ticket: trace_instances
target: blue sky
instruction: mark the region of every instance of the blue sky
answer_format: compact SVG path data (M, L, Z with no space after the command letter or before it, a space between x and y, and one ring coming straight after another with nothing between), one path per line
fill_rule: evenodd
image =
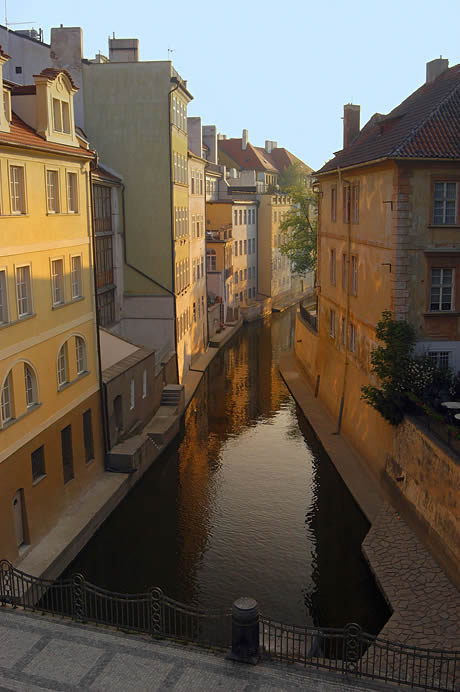
M47 42L51 26L82 26L85 57L93 57L99 50L107 55L107 37L114 32L117 37L140 38L140 60L168 60L168 48L173 48L172 61L195 97L189 108L189 115L201 115L204 124L216 124L219 131L234 137L240 136L243 128L248 129L251 143L263 146L266 139L276 140L314 168L319 168L342 144L342 117L344 103L361 104L361 125L375 112L386 113L424 82L426 62L441 55L448 58L451 66L460 62L460 0L446 0L439 6L425 0L388 0L382 3L356 0L352 3L336 0L237 0L227 3L185 1L163 2L135 0L127 1L64 3L60 0L8 0L8 22L27 22L10 28L43 27Z

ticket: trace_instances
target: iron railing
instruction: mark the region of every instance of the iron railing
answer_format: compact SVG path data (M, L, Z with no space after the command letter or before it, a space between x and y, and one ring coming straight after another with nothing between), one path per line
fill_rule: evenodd
M317 315L310 311L304 306L301 303L299 307L301 316L305 322L309 324L315 332L319 331L317 330Z
M0 562L0 605L63 616L80 622L102 624L129 631L182 640L224 649L232 648L232 610L205 610L182 604L168 597L158 587L141 594L121 594L102 589L88 582L79 573L66 580L52 581L31 576L17 569L6 559ZM343 628L319 628L282 624L260 614L254 625L259 631L259 649L261 657L285 663L294 663L353 676L381 680L423 689L444 692L458 692L457 671L460 667L460 652L420 648L385 640L363 632L359 625L351 624Z
M457 691L457 672L460 667L460 652L421 648L393 642L367 634L356 624L349 624L344 629L318 628L282 624L262 616L259 623L260 633L259 639L265 656L270 659L286 663L295 663L335 672L410 686L428 690Z

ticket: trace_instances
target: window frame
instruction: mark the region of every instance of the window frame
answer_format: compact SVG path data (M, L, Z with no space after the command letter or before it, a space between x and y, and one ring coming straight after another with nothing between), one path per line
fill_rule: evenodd
M13 216L19 216L27 214L27 197L26 174L26 165L22 162L18 162L8 161L8 184L9 192L10 214ZM13 209L13 184L17 184L19 188L19 209ZM14 169L21 171L20 180L13 183L12 174Z
M336 335L336 312L334 309L330 309L329 312L329 336L333 339L335 339Z
M331 186L331 222L336 223L337 219L337 186L336 184Z
M0 327L9 324L10 320L9 300L8 285L8 271L7 267L0 267Z
M70 254L70 272L71 294L71 300L77 300L83 297L83 293L82 266L82 254ZM78 279L77 283L74 279L77 273L74 270L74 260L79 260ZM78 288L78 293L73 292L76 285Z
M63 472L64 486L75 478L73 459L72 426L70 424L61 429L61 456ZM64 448L66 444L68 447Z
M351 221L351 186L348 184L343 184L342 192L343 196L343 223L349 224Z
M440 314L450 313L455 311L455 278L456 268L453 266L439 266L431 265L429 268L430 272L429 293L429 313ZM446 270L451 273L450 298L450 308L446 309L442 309L443 300L443 280L442 282L443 275ZM432 309L433 300L432 293L434 288L439 288L439 292L438 309ZM439 286L433 286L433 270L440 270L441 273Z
M334 248L330 248L330 268L329 266L330 272L330 281L331 285L335 286L336 284L336 249Z
M80 377L88 372L87 351L86 342L84 338L80 335L75 335L75 346L76 368L77 376Z
M353 296L357 296L358 286L358 255L351 255L351 287L350 291Z
M32 484L35 485L42 479L46 476L46 467L45 458L44 445L45 444L41 445L31 453L31 462L32 480ZM40 462L38 471L38 474L36 468L37 464L34 464L34 456L40 453Z
M23 363L24 369L24 385L25 389L26 409L29 410L38 404L38 385L37 376L35 370L29 363L25 362ZM28 373L30 376L30 389L28 386ZM30 400L28 393L30 390L32 394L32 398Z
M13 386L12 369L10 369L3 381L0 391L0 423L2 428L15 419L14 412L14 397ZM8 415L5 415L5 409L8 409ZM8 398L5 400L5 393L7 393Z
M66 183L67 205L67 213L72 214L79 214L80 211L79 198L78 171L66 169ZM75 209L71 208L71 199L69 181L71 179L75 180L75 188L74 192L75 196L74 203L75 201Z
M85 463L88 464L95 458L94 449L94 440L92 420L92 409L90 408L83 412L82 416L83 432L83 438L85 453Z
M445 177L433 178L432 182L431 203L432 207L431 214L431 225L438 227L458 226L460 223L459 199L460 193L460 182L458 178L451 178L447 176ZM440 184L446 186L449 184L455 184L455 195L454 199L455 205L454 221L435 221L435 196L436 185ZM445 204L448 200L445 196L443 199L444 204L443 209L443 219L445 219L446 209Z
M59 169L46 167L45 170L46 201L47 215L53 215L61 213L60 200L60 180ZM49 176L55 176L55 188L54 209L50 205L50 191Z
M351 220L353 224L359 224L359 213L360 191L360 187L359 183L354 183L351 188L351 199L350 203L351 209Z
M32 276L31 263L15 265L14 269L15 275L16 304L17 314L18 320L24 319L32 315L33 315L33 307L32 284ZM27 296L28 308L27 312L20 312L19 306L20 302L23 298L19 296L18 287L18 271L22 269L28 269L28 280L26 284L27 288Z
M58 352L57 358L57 362L56 371L57 375L58 391L64 388L69 382L68 352L67 341L65 341L61 346ZM65 377L62 380L62 374ZM62 353L62 359L60 358Z
M50 257L50 272L51 282L52 300L52 304L53 308L58 307L65 305L65 267L64 256L58 257ZM60 300L56 300L56 291L58 285L56 281L56 277L60 277ZM60 262L62 271L60 275L55 273L54 268Z

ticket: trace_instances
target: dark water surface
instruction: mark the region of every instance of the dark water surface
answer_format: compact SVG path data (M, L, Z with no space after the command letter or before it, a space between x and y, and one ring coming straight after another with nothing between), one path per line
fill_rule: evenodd
M244 594L257 598L264 613L287 623L341 626L354 620L369 632L376 634L390 615L361 554L360 546L369 525L293 400L278 372L279 351L289 349L294 336L295 308L242 329L210 365L186 413L182 438L171 445L115 510L67 570L66 575L79 571L98 586L121 592L139 592L158 585L172 598L207 608L229 607L234 599Z

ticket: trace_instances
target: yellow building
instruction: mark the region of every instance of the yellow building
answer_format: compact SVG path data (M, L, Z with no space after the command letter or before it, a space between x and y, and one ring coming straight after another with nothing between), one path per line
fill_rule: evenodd
M455 562L460 528L455 501L441 487L450 462L445 459L442 474L435 473L434 454L425 468L421 461L427 442L422 443L422 432L413 433L411 453L401 456L398 450L399 428L392 427L371 407L361 400L361 385L374 384L370 356L376 345L375 329L384 310L391 310L396 318L408 320L417 332L417 353L425 353L441 367L460 370L460 244L458 233L460 226L460 150L455 128L460 120L458 97L460 85L460 65L448 69L448 60L439 59L427 64L427 82L388 115L375 114L360 132L359 106L347 105L344 110L344 148L318 172L319 198L317 306L312 310L301 309L297 317L295 351L319 397L337 422L337 427L362 454L375 477L412 508L429 528L428 532L443 549L446 562Z
M0 92L4 100L0 110L0 393L0 556L17 562L50 530L68 506L102 473L104 452L102 441L92 259L89 172L94 155L79 139L75 131L73 108L74 84L66 71L47 69L34 78L35 85L17 87L2 80L1 70L8 57L2 53L0 60Z

